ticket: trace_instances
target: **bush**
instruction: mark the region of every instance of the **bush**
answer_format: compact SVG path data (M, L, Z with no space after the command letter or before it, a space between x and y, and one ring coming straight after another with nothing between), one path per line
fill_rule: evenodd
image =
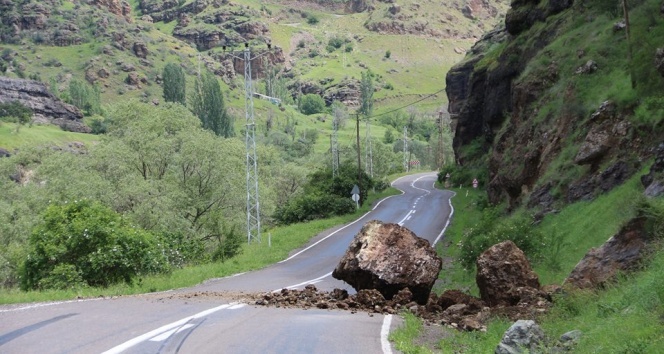
M388 49L385 53L384 57L387 59L389 59L391 56L391 51L389 50Z
M324 112L325 108L325 103L322 97L316 94L308 94L301 97L300 103L300 110L303 114L308 115Z
M329 195L304 195L290 200L287 204L282 207L278 207L275 213L275 220L280 224L288 224L326 218L333 216L346 214L354 212L356 208L355 203L348 197L342 197L327 194Z
M314 15L313 14L309 14L307 17L307 23L310 25L315 25L319 23L319 19Z
M159 247L153 235L144 230L133 227L117 213L101 204L88 201L79 201L62 205L50 205L43 214L43 223L34 230L29 239L30 252L22 268L21 286L23 290L58 288L81 285L105 287L123 281L130 284L137 275L166 272L169 268L163 249Z
M33 112L30 108L25 106L17 101L14 101L6 103L0 103L0 121L15 122L21 124L25 124L29 123L32 117Z
M466 231L463 240L460 251L459 260L463 267L468 270L474 269L476 261L479 255L492 246L498 243L509 240L513 242L524 252L531 262L538 262L541 251L543 238L533 225L532 218L523 215L517 216L507 221L503 221L500 214L497 209L488 209L483 213L481 221L470 229Z

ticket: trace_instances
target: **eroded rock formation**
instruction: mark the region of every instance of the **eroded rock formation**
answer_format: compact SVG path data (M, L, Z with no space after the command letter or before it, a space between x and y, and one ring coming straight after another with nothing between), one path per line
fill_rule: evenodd
M597 288L614 278L618 273L633 270L639 263L643 256L647 242L648 235L645 230L646 218L638 217L628 222L620 231L599 248L590 250L577 265L565 281L565 285L570 285L580 289Z
M92 130L84 124L82 120L83 116L80 110L76 107L63 102L49 92L45 84L31 80L13 79L5 77L0 77L0 103L6 103L15 101L19 102L33 111L33 121L40 123L49 123L57 125L65 130L88 133Z

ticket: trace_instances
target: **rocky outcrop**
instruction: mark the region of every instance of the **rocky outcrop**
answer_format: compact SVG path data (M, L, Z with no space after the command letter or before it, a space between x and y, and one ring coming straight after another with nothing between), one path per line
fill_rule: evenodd
M426 304L433 285L442 267L442 261L428 241L418 237L411 231L396 224L385 224L375 220L367 223L355 237L349 247L332 274L335 279L343 280L352 286L357 291L365 289L376 289L387 299L391 299L401 290L407 288L412 292L413 300L420 304Z
M348 13L359 13L374 9L373 4L372 6L371 0L351 0L346 3L345 11Z
M648 174L641 176L641 183L646 189L644 193L648 197L656 197L664 194L664 143L660 143L656 150L655 161L651 167Z
M664 77L664 48L658 48L655 55L654 64L657 70L662 77Z
M83 116L80 110L75 106L64 103L49 92L47 88L43 83L31 80L13 79L4 77L0 77L0 103L6 103L16 101L31 109L34 115L33 120L39 123L51 123L60 126L63 130L88 133L92 130L84 124L82 120Z
M590 250L576 266L566 280L564 284L583 289L597 288L602 286L612 279L619 273L633 270L637 267L645 252L648 238L645 228L647 220L645 217L638 217L631 220L622 227L620 231L599 248Z
M323 93L323 97L327 105L331 105L335 101L339 101L345 105L355 107L360 105L360 84L358 80L352 79L345 79L339 83L330 86L325 89Z
M532 293L538 293L540 285L537 274L534 273L524 253L511 241L506 241L493 246L481 254L477 260L477 268L476 281L481 295L481 299L490 306L504 305L513 306L517 304L525 297Z
M149 51L146 44L144 42L138 41L140 42L135 42L132 47L132 49L135 55L140 58L145 59L146 59L148 54L149 54Z
M505 23L507 31L513 35L517 35L533 26L536 22L546 20L547 17L558 13L572 6L574 0L548 0L548 6L542 7L539 0L512 0L511 5L511 9L506 13Z
M94 0L94 4L100 7L107 9L111 13L117 16L123 17L127 22L132 22L131 10L131 6L127 1L121 0Z

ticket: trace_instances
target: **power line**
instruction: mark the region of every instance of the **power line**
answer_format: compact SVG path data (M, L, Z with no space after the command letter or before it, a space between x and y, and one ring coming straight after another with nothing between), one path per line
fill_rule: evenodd
M409 107L429 98L430 98L446 90L444 88L431 94L425 97L413 102L398 108L382 113L374 115L367 117L368 119L377 117L391 113Z

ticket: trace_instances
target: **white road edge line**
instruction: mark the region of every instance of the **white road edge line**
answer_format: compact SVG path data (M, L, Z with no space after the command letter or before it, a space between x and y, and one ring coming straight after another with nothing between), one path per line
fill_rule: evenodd
M221 310L239 305L238 303L229 303L200 312L196 314L171 323L134 338L108 350L101 354L118 354L140 343L141 343L175 328L182 326L192 319L200 318Z
M289 289L291 289L296 288L300 286L319 282L323 279L333 274L330 272L318 278L317 278L303 282L293 285L285 287L284 288ZM271 291L274 293L281 291L283 288L282 288Z
M384 354L392 354L391 345L389 342L388 338L390 330L392 318L392 314L389 314L384 317L380 335L381 343L381 347Z
M51 306L79 302L98 301L108 299L106 298L93 298L89 299L82 299L62 301L39 303L31 305L24 306L16 308L0 310L0 313L10 312L14 312L32 309L35 308Z
M457 194L454 191L453 194L448 200L449 205L451 210L444 227L435 240L434 239L433 245L434 245L441 239L450 223L450 219L451 220L454 213L454 210L451 199Z

